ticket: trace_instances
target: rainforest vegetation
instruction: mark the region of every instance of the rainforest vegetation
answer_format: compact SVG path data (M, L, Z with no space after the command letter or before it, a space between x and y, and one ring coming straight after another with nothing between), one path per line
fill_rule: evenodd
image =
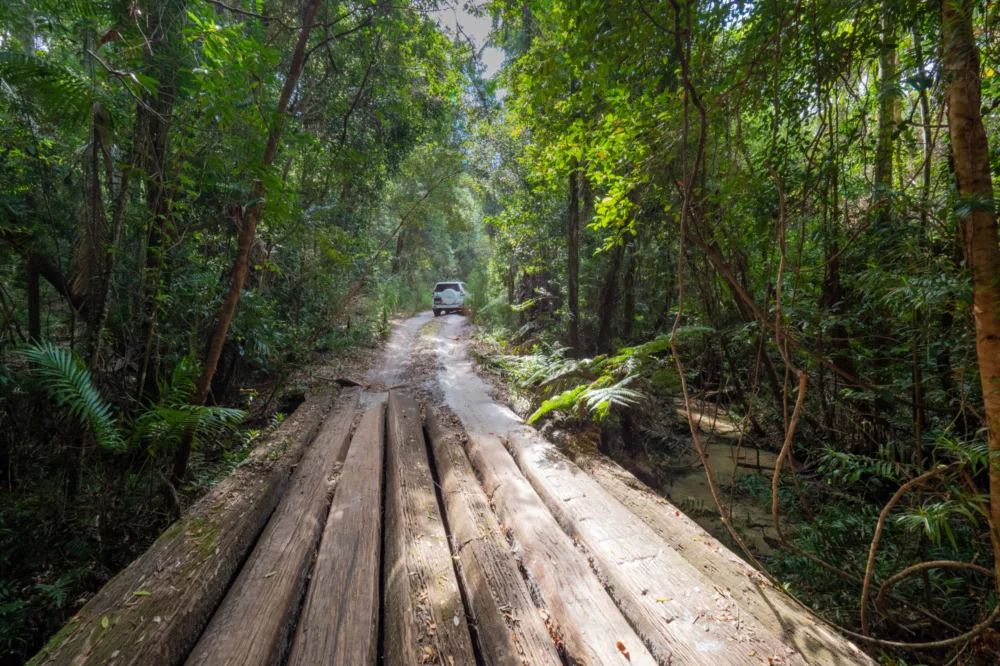
M690 512L718 516L718 537L886 664L993 664L1000 656L998 571L1000 544L1000 262L993 177L1000 176L1000 7L991 2L910 0L490 0L461 8L493 24L485 44L442 20L452 7L434 0L5 0L0 15L0 660L20 664L206 489L241 464L256 439L299 402L310 370L376 347L397 315L429 309L432 283L449 278L468 282L483 369L500 373L544 431L592 442L665 493L679 466L712 467L698 417L712 410L736 425L739 444L771 455L767 476L708 475L710 495ZM759 504L768 530L766 550L746 538L754 526L737 517L740 503ZM482 57L491 49L504 55L500 72L489 76Z

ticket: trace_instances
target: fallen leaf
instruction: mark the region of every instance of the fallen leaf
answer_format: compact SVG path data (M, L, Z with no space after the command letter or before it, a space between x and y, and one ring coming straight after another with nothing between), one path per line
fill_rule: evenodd
M657 600L656 601L660 603L664 603L669 601L672 599L668 597L659 597L655 599Z
M620 640L616 644L618 651L629 661L631 661L629 652L624 644Z
M134 596L150 596L151 594L149 591L145 590L138 590L134 592L133 593Z

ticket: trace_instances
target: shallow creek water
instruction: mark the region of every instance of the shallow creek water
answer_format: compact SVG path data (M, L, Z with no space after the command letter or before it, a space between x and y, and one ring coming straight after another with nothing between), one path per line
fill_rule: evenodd
M731 512L733 525L744 541L756 554L768 556L772 550L766 539L776 538L770 511L769 500L743 494L733 495L730 488L742 478L753 475L759 476L760 484L769 488L777 454L739 443L739 430L726 414L710 409L700 411L694 407L695 424L701 434L700 441L706 452L714 481L721 500ZM721 520L694 443L690 441L686 452L678 464L679 469L664 480L661 492L667 493L671 501L714 536L732 547L736 547ZM683 403L678 402L674 409L683 423L687 418Z
M702 441L720 498L728 508L732 499L730 489L734 481L749 475L760 475L765 483L769 484L776 457L774 453L745 446L737 448L738 439L714 435L703 437ZM714 536L726 543L730 542L729 534L719 517L704 468L700 464L693 442L684 458L693 466L670 476L664 481L662 490L667 493L671 501ZM750 548L757 554L768 555L772 550L763 537L776 537L773 527L769 507L761 500L743 494L736 496L731 508L733 525Z

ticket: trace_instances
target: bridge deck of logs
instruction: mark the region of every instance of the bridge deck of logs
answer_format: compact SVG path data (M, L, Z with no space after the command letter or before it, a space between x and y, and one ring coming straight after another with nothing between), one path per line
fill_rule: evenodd
M313 395L254 452L252 459L193 507L140 558L111 580L30 664L172 666L468 665L659 664L872 664L868 658L625 471L604 459L586 470L556 454L527 428L503 441L468 436L458 419L397 390L362 409L359 389L347 389L336 399Z

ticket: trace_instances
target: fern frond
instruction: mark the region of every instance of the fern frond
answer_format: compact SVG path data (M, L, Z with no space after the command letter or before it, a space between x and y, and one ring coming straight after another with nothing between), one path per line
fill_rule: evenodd
M137 419L133 437L151 447L170 446L178 442L186 431L193 433L193 443L196 449L212 438L227 432L235 432L237 426L246 415L245 411L236 409L185 404L176 406L157 405L150 408Z
M602 419L606 417L612 407L628 407L641 401L645 396L639 391L627 388L628 384L636 378L633 376L629 376L617 383L610 386L588 388L580 397L585 403L588 411L595 414L598 419Z
M113 451L122 451L126 447L117 429L110 406L103 399L92 382L90 373L83 362L76 358L70 351L58 348L50 340L31 344L20 351L20 355L33 365L31 372L39 380L41 388L53 399L67 408L75 419L92 430L100 446Z
M166 406L177 407L188 403L191 395L195 393L196 387L195 377L198 371L192 356L188 355L181 358L172 371L169 381L158 381L158 392L161 397L161 404Z
M536 411L528 418L527 423L532 424L543 416L555 410L567 410L573 407L577 403L579 396L589 388L586 384L564 392L554 397L544 401Z
M0 79L12 88L19 90L25 99L35 102L49 115L56 118L77 121L84 119L98 98L94 87L81 73L43 58L18 52L0 51Z

